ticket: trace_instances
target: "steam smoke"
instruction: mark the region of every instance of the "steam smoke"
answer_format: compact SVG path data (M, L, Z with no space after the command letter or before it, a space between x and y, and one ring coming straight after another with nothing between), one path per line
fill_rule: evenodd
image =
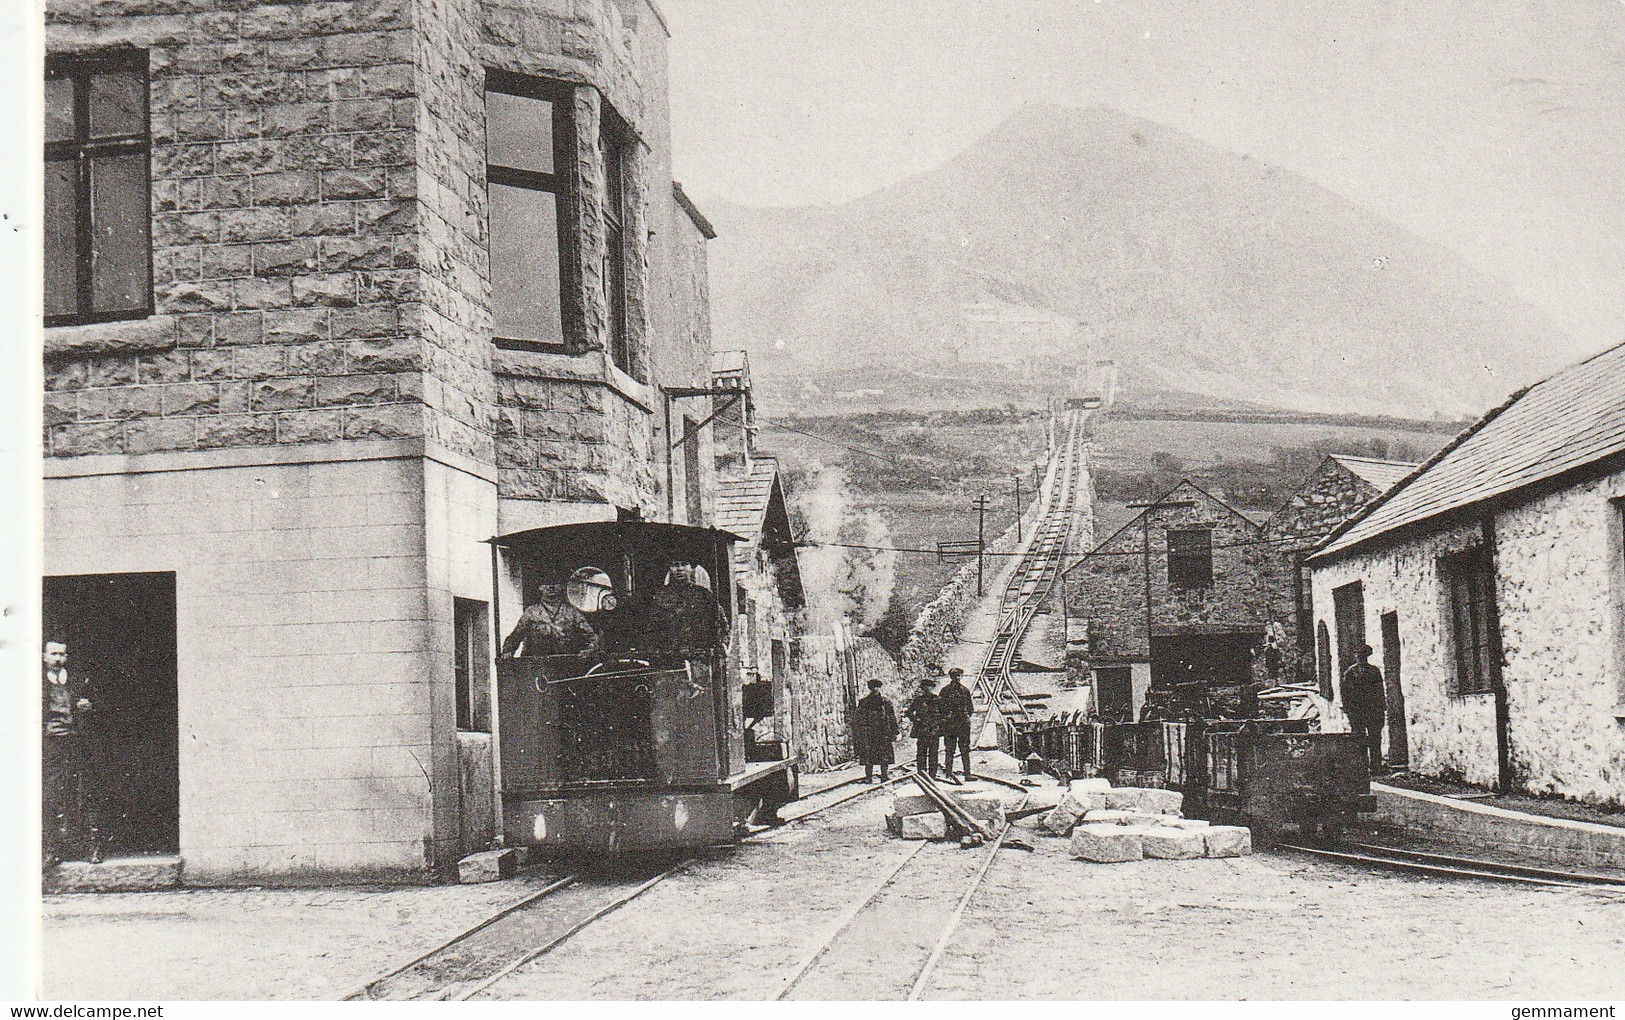
M842 543L838 545L814 545L802 550L800 560L809 617L818 629L828 629L844 619L861 631L876 627L888 608L894 588L898 553L891 547L888 525L874 510L854 510L845 472L839 465L812 464L810 470L812 481L797 494L798 511L806 524L809 543ZM843 546L864 546L873 548L847 548Z

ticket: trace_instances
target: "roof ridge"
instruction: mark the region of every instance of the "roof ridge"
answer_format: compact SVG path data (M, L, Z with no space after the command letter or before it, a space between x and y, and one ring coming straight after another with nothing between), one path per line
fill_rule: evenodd
M1420 462L1414 461L1403 461L1380 458L1375 458L1349 454L1329 453L1327 457L1339 460L1350 460L1365 463L1413 467Z

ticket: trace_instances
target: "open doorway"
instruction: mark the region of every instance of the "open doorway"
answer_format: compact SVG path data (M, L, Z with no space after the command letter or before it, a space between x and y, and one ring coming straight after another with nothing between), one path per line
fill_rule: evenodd
M68 669L89 683L93 708L86 723L86 797L100 824L108 854L173 853L179 850L178 686L175 576L174 572L60 576L43 578L43 640L66 642L69 654Z

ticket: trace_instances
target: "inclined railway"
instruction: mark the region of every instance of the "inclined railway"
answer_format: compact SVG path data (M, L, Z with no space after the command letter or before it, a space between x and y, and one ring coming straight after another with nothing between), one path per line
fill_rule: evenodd
M1060 463L1050 474L1051 488L1033 535L1006 583L1000 606L998 624L976 681L976 694L983 704L981 722L976 732L981 732L995 708L1008 718L1031 721L1031 712L1009 675L1017 653L1034 615L1049 597L1062 570L1079 501L1087 497L1088 478L1084 460L1086 449L1084 434L1088 408L1069 405L1064 422L1065 437Z

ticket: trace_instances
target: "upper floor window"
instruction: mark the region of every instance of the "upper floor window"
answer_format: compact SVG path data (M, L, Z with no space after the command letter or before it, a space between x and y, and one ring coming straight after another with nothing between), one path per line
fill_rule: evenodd
M604 167L606 188L604 209L605 243L603 275L607 306L610 354L615 366L635 378L639 375L626 322L626 273L625 214L629 132L607 106L603 109L598 144Z
M487 174L490 204L488 229L494 334L498 347L567 351L566 324L571 246L565 242L575 222L572 197L567 186L574 163L572 105L568 86L492 72L488 75L486 97Z
M150 214L150 122L148 100L148 55L143 49L48 57L45 82L44 277L44 313L47 326L143 317L153 310Z
M1168 573L1170 587L1177 590L1191 590L1211 587L1213 582L1212 539L1212 529L1168 530Z
M1496 649L1499 625L1495 602L1495 584L1493 563L1486 549L1473 549L1443 559L1439 565L1446 593L1449 624L1455 660L1454 694L1460 696L1493 692L1500 683L1500 663Z

